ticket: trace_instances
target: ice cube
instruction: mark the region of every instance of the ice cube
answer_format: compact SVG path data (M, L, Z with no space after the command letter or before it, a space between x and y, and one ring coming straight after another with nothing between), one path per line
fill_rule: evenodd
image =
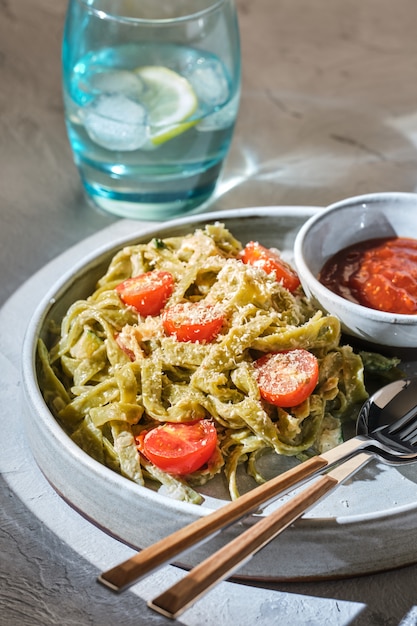
M144 85L137 73L132 72L125 70L109 70L107 71L100 71L96 72L90 76L89 87L92 92L110 94L123 94L133 99L138 98L143 91Z
M147 140L147 113L144 107L123 94L101 94L82 110L82 119L86 130L91 139L97 144L109 150L126 151L133 151L139 149Z
M215 59L206 59L200 58L195 64L188 68L186 73L186 77L192 85L200 103L206 105L210 108L216 107L226 102L229 96L229 84L221 62Z
M118 70L106 68L100 65L93 65L86 69L84 67L74 72L74 96L77 100L78 104L83 105L87 104L102 93L109 94L116 94L121 93L139 102L140 96L144 89L144 83L136 73L125 70Z
M239 105L239 92L237 92L230 101L223 107L211 114L205 117L195 126L198 131L208 131L219 130L228 128L234 124L237 116Z

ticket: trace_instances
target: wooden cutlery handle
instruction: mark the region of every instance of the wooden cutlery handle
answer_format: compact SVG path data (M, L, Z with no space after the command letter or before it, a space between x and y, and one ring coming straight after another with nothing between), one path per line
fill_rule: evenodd
M301 484L325 468L355 453L363 444L363 440L356 438L352 438L333 449L319 456L315 456L266 482L209 514L200 518L139 552L129 559L101 574L98 578L100 582L114 591L119 592L127 588L165 563L170 562L181 553L219 531L226 526L257 510L259 506L287 492L296 485Z
M150 607L168 617L175 618L180 614L206 591L229 575L238 567L284 530L307 510L342 481L354 473L371 458L369 454L363 453L351 459L333 473L323 475L296 495L267 516L263 518L194 568L181 580L149 603Z
M327 466L327 460L320 456L316 456L259 486L230 503L197 520L137 553L133 557L101 574L98 579L102 583L115 591L121 591L172 559L182 552L205 539L229 524L254 511L262 504L283 493Z

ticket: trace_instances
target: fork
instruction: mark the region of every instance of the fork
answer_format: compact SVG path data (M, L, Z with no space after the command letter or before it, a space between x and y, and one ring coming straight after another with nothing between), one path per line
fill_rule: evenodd
M137 553L131 558L101 574L98 578L100 582L114 591L122 591L160 566L229 525L257 510L259 506L289 491L292 487L302 484L324 471L364 450L380 457L386 462L396 464L417 460L417 452L414 446L417 433L416 402L417 378L392 382L380 390L365 403L360 412L358 420L358 428L361 434L318 456L313 457L284 473L259 486L235 500L182 528Z

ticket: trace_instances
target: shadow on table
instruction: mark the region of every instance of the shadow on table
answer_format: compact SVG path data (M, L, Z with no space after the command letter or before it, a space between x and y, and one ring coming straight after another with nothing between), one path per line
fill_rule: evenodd
M0 540L1 548L0 571L0 624L11 626L110 626L154 626L170 623L168 619L153 613L147 608L145 600L132 592L116 595L96 582L98 574L97 568L68 546L31 513L8 486L5 480L0 475Z

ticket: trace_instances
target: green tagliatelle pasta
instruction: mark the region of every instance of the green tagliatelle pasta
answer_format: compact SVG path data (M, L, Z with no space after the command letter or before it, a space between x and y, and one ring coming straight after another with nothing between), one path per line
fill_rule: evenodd
M162 483L173 497L194 502L203 500L195 488L224 470L232 499L239 495L236 476L237 466L247 461L248 470L258 482L263 480L256 467L256 459L267 449L289 456L318 453L340 441L341 421L353 407L368 397L364 386L362 359L348 346L341 346L339 320L312 308L300 289L293 294L261 269L243 263L238 256L242 246L222 224L215 223L184 237L175 237L127 247L116 254L94 292L85 300L75 302L64 317L56 343L49 349L40 341L41 384L45 399L57 419L74 441L95 459L139 484L148 479ZM203 301L222 308L226 321L219 335L209 343L180 342L165 334L160 315L143 318L132 308L123 304L115 288L123 280L156 269L166 270L174 276L174 290L166 306L177 303ZM214 421L218 434L218 447L208 464L193 474L181 478L164 473L137 452L135 437L142 431L165 422L185 422L208 417ZM302 347L314 353L319 362L319 381L312 395L300 405L289 410L268 405L261 399L254 371L254 360L262 354Z

